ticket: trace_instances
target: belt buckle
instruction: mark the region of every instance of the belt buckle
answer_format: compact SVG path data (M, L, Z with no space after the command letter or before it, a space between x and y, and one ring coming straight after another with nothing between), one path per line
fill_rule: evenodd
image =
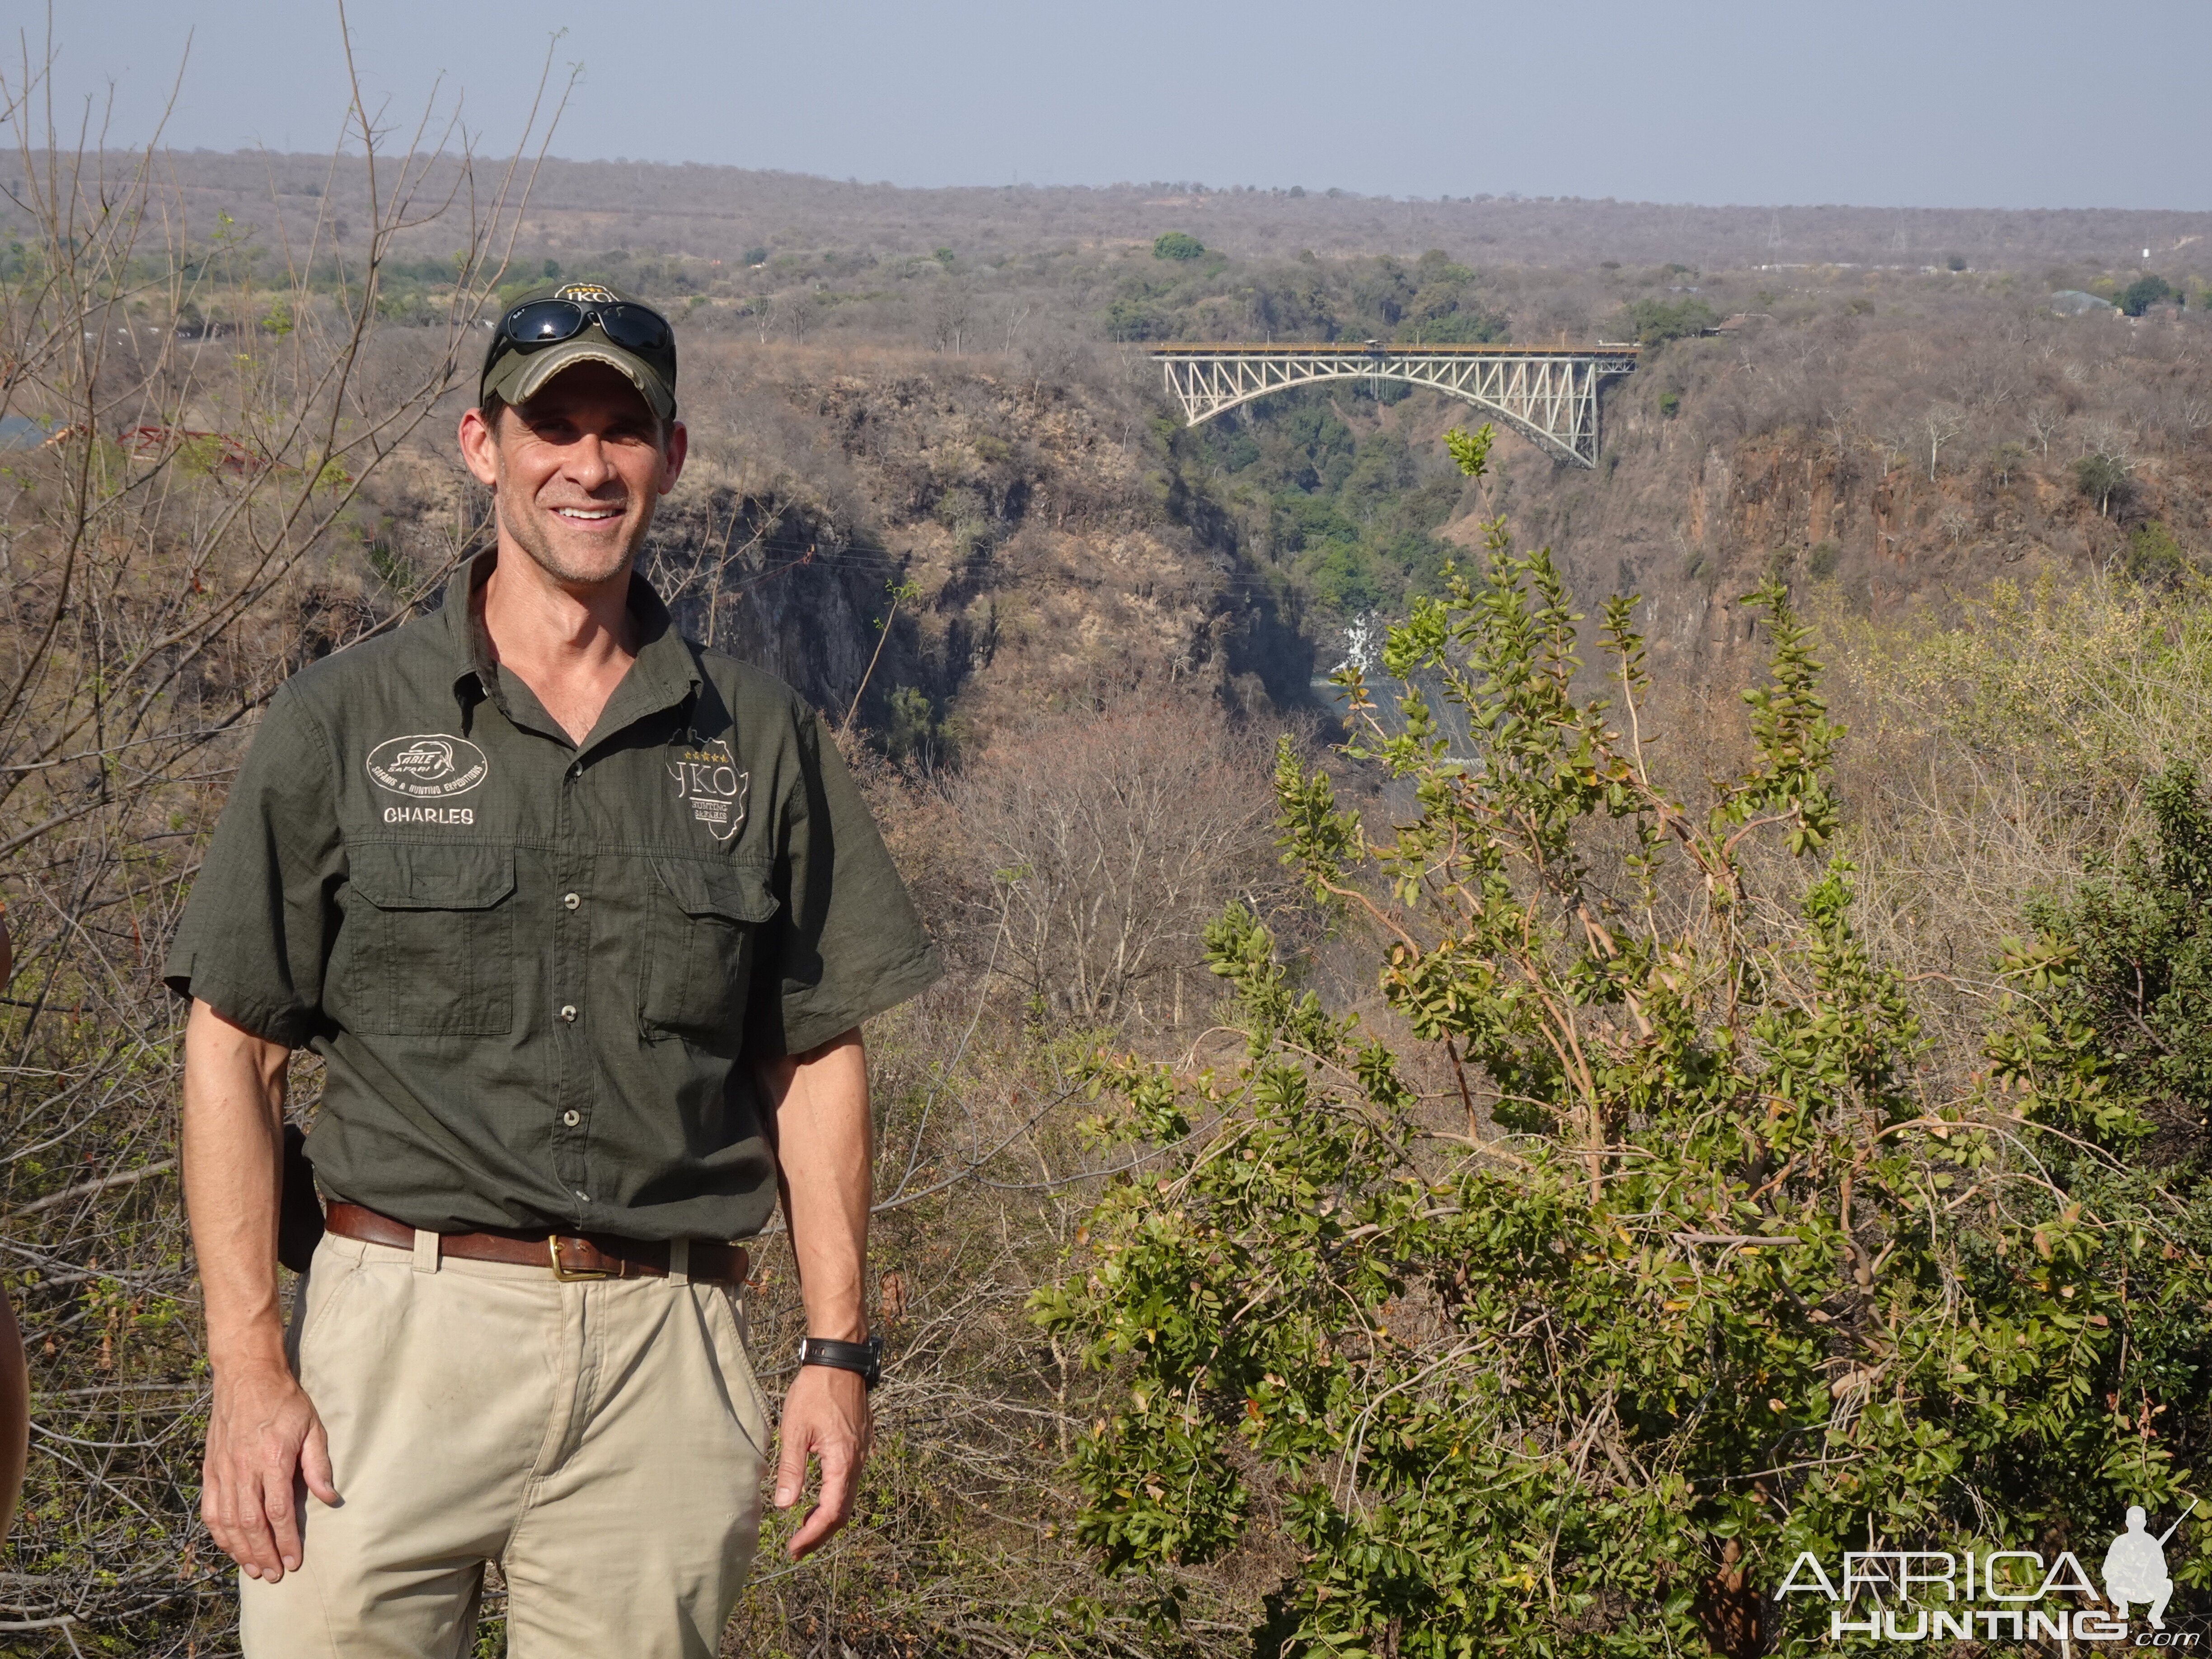
M556 1233L548 1236L549 1255L554 1276L558 1282L578 1282L606 1279L616 1276L613 1271L606 1268L573 1269L564 1265L560 1245L564 1236ZM580 1244L588 1244L588 1241L577 1237L575 1241Z

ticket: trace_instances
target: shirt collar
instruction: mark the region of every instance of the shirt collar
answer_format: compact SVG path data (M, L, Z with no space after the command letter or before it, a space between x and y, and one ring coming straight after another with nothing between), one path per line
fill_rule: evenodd
M610 700L606 713L619 715L623 724L691 696L701 684L700 669L662 599L641 574L632 571L626 605L639 624L639 646L632 667ZM476 700L488 697L505 709L495 660L475 600L497 564L498 550L494 546L458 568L448 580L439 618L444 630L446 653L453 667L453 684L465 715ZM601 729L610 729L603 714Z

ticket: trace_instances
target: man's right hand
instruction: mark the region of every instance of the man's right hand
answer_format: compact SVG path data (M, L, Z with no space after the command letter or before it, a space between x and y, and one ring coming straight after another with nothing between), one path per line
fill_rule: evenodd
M207 1312L207 1349L215 1376L201 1512L216 1542L251 1577L273 1583L299 1566L302 1553L297 1492L301 1480L325 1504L337 1504L324 1427L286 1362L277 1269L284 1089L289 1050L233 1023L204 1001L196 999L186 1026L181 1148L185 1197Z
M262 1364L217 1376L209 1431L201 1513L215 1540L250 1577L274 1583L301 1565L302 1553L297 1492L302 1476L307 1491L326 1505L341 1502L335 1488L324 1428L309 1398L286 1366Z

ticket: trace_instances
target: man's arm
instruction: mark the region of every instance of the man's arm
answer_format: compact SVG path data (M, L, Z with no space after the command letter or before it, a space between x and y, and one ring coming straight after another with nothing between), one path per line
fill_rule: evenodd
M862 1341L867 1334L863 1292L867 1224L872 1200L872 1146L866 1060L860 1032L855 1028L805 1054L767 1062L760 1070L774 1117L780 1184L811 1335L841 1340ZM863 1380L855 1373L820 1366L801 1366L787 1392L781 1419L775 1504L787 1510L802 1497L810 1455L821 1465L820 1498L787 1547L793 1560L810 1553L849 1519L869 1442L872 1420Z
M300 1565L302 1553L294 1490L297 1477L325 1504L337 1504L324 1429L287 1363L278 1297L276 1255L282 1173L282 1119L289 1049L232 1024L204 1001L194 1000L186 1030L182 1152L185 1198L204 1295L213 1391L201 1510L216 1543L252 1577L276 1581Z

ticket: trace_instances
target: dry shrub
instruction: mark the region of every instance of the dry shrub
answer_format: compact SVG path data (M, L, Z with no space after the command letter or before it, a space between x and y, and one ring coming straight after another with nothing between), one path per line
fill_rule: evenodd
M1283 885L1274 855L1268 757L1263 742L1231 725L1212 697L1160 692L1129 694L1103 709L1042 716L1001 734L950 788L950 800L977 870L990 875L966 896L969 933L988 938L988 970L1026 1006L1055 1018L1177 1031L1212 998L1202 966L1201 928L1233 897L1268 907Z
M395 343L380 323L378 275L393 235L453 204L422 192L421 168L386 163L365 257L337 272L326 223L288 225L284 258L265 258L233 222L198 223L155 154L54 153L36 64L28 90L0 82L21 172L18 237L0 264L0 410L40 425L0 473L0 863L17 936L17 972L0 1010L0 1268L21 1313L33 1374L33 1455L0 1627L10 1652L217 1652L234 1624L234 1572L206 1540L196 1511L207 1383L192 1261L173 1172L179 1008L155 976L242 743L276 684L307 660L404 619L461 550L456 539L418 565L374 532L365 486L435 407L481 346L468 325L496 268L497 219L513 203L495 178L446 231L465 251L442 323ZM294 1109L311 1107L319 1067L301 1055L294 1070Z
M2020 930L2024 900L2072 881L2087 857L2111 850L2142 828L2142 788L2172 761L2212 763L2212 597L2197 588L2166 594L2095 579L2070 584L2047 576L2027 587L2000 580L1978 595L1887 623L1852 617L1832 605L1822 617L1842 712L1852 729L1838 775L1848 811L1847 851L1858 863L1862 927L1874 949L1917 977L1925 1005L1948 1035L1962 1039L1986 1021L1998 940Z
M842 745L951 969L939 987L872 1024L867 1036L878 1123L871 1319L887 1337L885 1382L875 1396L879 1437L856 1522L825 1561L794 1569L765 1552L790 1526L777 1521L724 1650L847 1652L863 1659L926 1653L1155 1652L1141 1589L1102 1580L1089 1556L1060 1535L1077 1499L1063 1467L1103 1387L1029 1320L1030 1297L1057 1277L1101 1186L1143 1164L1085 1136L1091 1058L1134 1042L1186 1049L1215 1000L1198 933L1232 896L1272 906L1279 891L1265 737L1237 729L1202 692L1140 689L1001 730L951 780L906 774L848 738ZM763 1238L753 1329L770 1387L800 1333L804 1311L779 1227ZM1219 1630L1238 1630L1267 1586L1241 1561L1186 1576L1194 1613L1236 1602Z

